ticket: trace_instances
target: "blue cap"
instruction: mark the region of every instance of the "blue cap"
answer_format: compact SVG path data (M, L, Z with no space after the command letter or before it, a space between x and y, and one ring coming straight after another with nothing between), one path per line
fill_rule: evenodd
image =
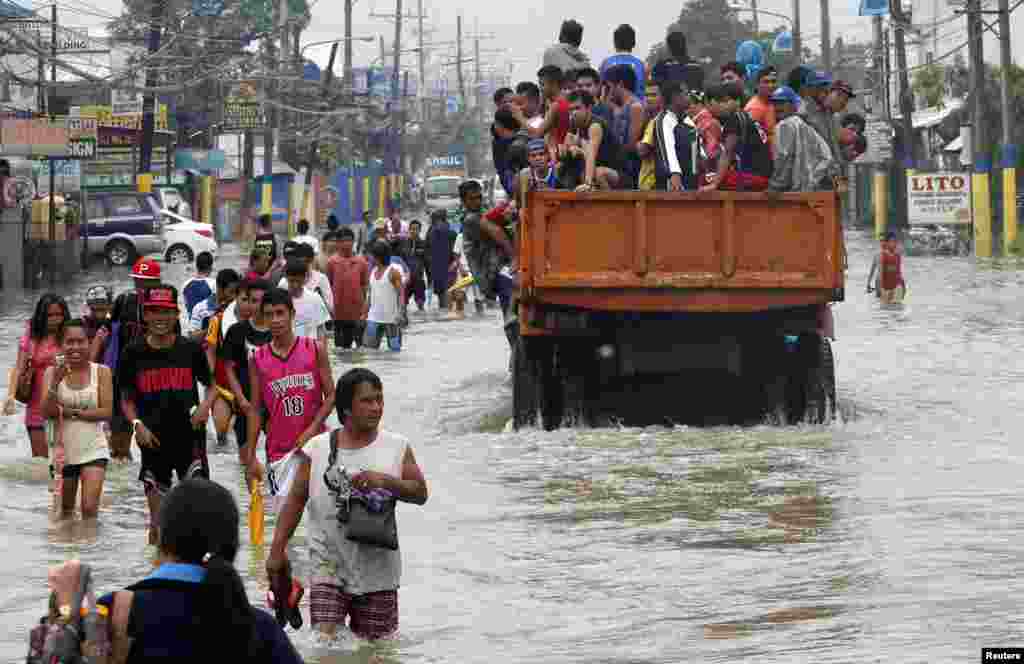
M535 138L528 141L527 147L529 152L543 150L547 147L544 139L539 138Z
M816 71L809 74L806 79L804 85L808 87L821 87L830 86L833 81L832 77L827 73L823 71Z
M801 100L800 96L789 86L781 86L774 91L769 98L769 101L773 103L783 103L787 102L799 105Z

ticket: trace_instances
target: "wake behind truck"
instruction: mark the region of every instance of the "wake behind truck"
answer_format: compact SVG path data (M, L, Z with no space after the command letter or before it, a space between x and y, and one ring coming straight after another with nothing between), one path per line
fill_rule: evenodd
M642 421L720 423L743 421L827 421L835 412L835 369L830 342L822 332L830 319L827 307L844 299L845 248L836 192L784 194L772 201L764 193L680 193L625 191L589 193L533 191L522 200L518 235L520 281L519 342L514 354L514 425L518 427L541 423L547 430L564 424Z

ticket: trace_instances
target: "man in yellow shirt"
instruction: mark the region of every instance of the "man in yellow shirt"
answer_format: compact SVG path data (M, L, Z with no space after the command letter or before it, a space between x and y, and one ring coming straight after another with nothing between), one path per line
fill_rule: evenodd
M638 153L641 157L641 164L638 176L638 188L643 191L652 191L656 189L656 153L654 135L655 119L661 110L662 103L659 86L656 81L648 81L646 88L647 123L640 142L638 144Z

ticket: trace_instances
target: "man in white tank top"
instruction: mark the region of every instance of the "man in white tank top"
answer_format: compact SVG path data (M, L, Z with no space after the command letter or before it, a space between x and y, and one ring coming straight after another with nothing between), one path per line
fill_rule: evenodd
M376 639L392 635L398 628L397 592L401 574L400 551L347 539L348 497L361 495L422 505L428 500L428 486L407 438L378 428L383 412L383 395L381 379L368 369L359 368L348 371L338 382L335 403L343 428L314 437L307 445L278 521L266 567L272 587L290 587L291 567L286 548L307 508L311 566L310 612L313 629L330 638L347 625L359 638Z

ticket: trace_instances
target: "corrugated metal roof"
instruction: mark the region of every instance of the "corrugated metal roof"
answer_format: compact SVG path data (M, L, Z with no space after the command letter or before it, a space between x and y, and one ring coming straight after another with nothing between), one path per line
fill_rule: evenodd
M34 17L35 13L30 9L16 3L11 0L0 0L0 17L5 18L27 18Z

